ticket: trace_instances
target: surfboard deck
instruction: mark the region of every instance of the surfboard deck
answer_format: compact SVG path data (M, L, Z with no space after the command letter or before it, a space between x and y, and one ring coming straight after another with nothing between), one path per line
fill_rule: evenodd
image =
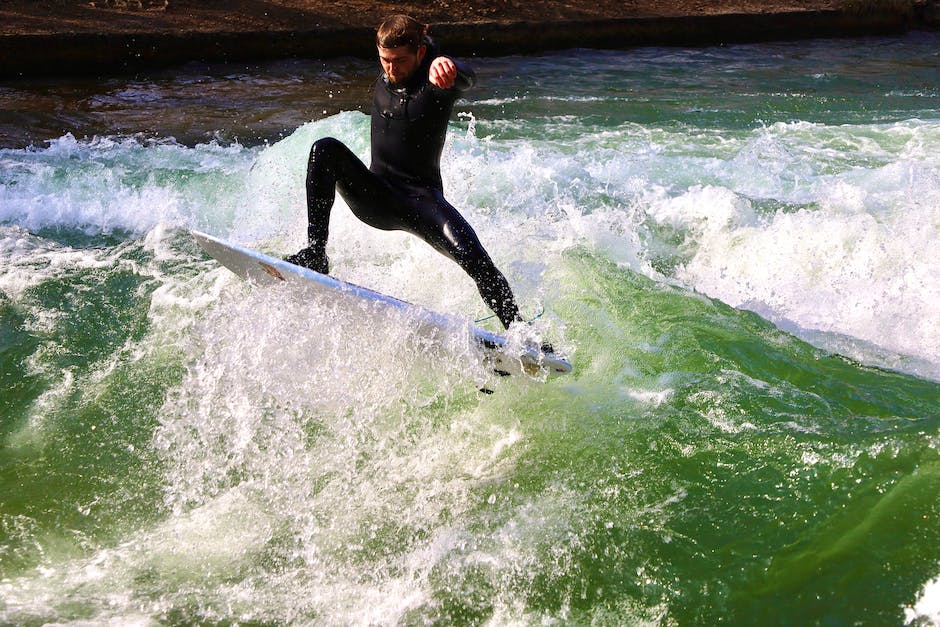
M434 338L442 338L458 329L466 329L484 353L484 357L495 372L502 376L524 376L536 379L572 373L573 368L570 362L552 352L545 352L534 346L524 348L520 354L510 354L508 342L504 336L488 331L457 317L433 311L381 293L319 273L237 244L197 231L190 231L201 248L222 265L244 279L260 285L294 284L328 296L333 299L348 299L351 304L364 302L404 314L425 335Z

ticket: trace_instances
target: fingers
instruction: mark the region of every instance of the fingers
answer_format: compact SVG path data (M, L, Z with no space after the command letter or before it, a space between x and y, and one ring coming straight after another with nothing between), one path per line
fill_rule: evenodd
M449 89L454 86L457 75L457 70L456 66L452 60L446 57L436 57L431 64L429 74L429 79L432 84L442 89Z

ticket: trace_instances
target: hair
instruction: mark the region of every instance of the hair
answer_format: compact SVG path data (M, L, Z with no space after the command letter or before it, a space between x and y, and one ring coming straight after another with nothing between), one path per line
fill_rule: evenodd
M386 17L377 28L376 37L376 45L382 48L395 48L406 46L413 51L417 51L422 44L428 27L410 16L402 14L397 14Z

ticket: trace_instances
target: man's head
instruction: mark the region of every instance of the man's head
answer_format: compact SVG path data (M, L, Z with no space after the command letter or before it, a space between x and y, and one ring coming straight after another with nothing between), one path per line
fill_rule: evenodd
M426 32L426 26L408 15L392 15L384 20L378 27L376 35L376 43L381 64L391 84L399 84L408 81L420 66L426 52L424 40Z

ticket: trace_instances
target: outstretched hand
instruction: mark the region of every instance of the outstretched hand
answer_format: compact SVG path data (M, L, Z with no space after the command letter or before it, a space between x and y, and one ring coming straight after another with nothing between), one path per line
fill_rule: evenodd
M441 56L435 58L430 65L429 76L429 80L432 84L441 89L449 89L454 86L457 76L457 68L453 61L447 57Z

